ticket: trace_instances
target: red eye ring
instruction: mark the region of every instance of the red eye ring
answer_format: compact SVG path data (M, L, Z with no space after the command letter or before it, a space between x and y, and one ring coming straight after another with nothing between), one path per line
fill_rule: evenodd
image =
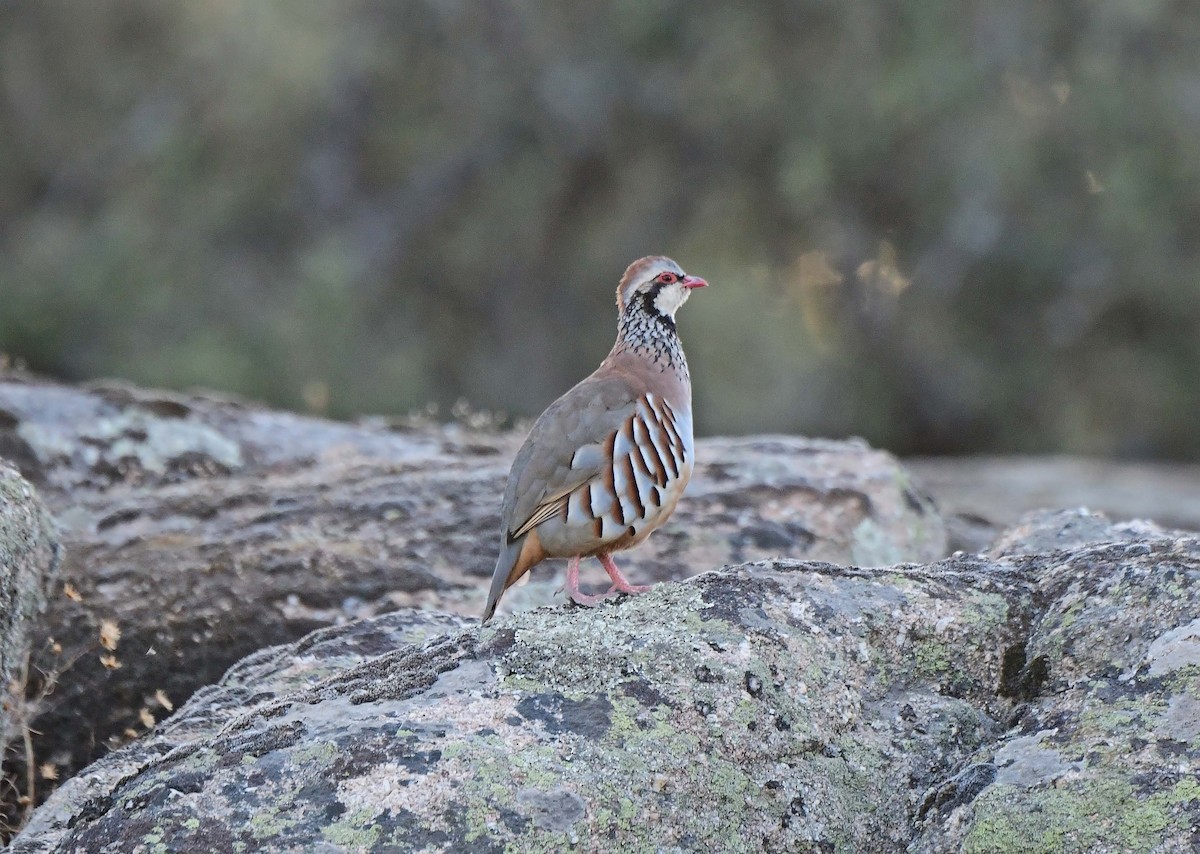
M657 278L658 281L663 284L670 284L675 283L678 279L677 275L668 271L660 274Z

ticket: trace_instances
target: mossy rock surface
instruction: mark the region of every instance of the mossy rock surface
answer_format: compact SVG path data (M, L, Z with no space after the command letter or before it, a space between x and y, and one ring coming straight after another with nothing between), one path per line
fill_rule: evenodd
M0 751L16 736L9 716L10 692L18 696L26 680L32 635L45 608L48 592L56 577L61 549L56 528L34 489L9 462L0 457L0 700Z
M36 721L38 756L53 756L62 780L145 730L141 711L159 690L178 705L245 656L265 646L293 642L321 627L412 606L474 616L481 612L499 541L499 508L507 470L524 435L496 430L476 420L446 425L371 419L349 424L277 411L212 395L163 392L111 381L78 388L27 376L0 377L0 455L9 452L61 522L68 555L61 574L78 592L78 600L54 597L36 646L45 650L52 636L65 653L35 663L48 672L76 660L59 680L54 701ZM673 518L644 544L621 558L623 568L637 583L674 581L717 567L779 555L830 562L881 565L902 561L925 562L945 555L946 535L940 516L894 457L862 442L767 436L700 440L697 470ZM502 613L561 602L562 562L547 562L503 598ZM119 669L106 668L92 651L104 619L120 625ZM586 584L605 578L597 563L588 561Z
M403 851L733 851L932 852L955 851L1170 852L1190 850L1200 818L1200 726L1195 701L1200 663L1200 538L1154 529L1093 525L1076 538L1058 516L1035 520L1037 552L1024 553L1010 537L1004 556L961 556L930 564L867 569L798 561L761 561L709 573L594 609L549 607L498 620L484 630L447 615L402 612L333 629L252 656L141 740L93 765L60 789L15 844L13 851ZM1064 547L1042 552L1048 536Z

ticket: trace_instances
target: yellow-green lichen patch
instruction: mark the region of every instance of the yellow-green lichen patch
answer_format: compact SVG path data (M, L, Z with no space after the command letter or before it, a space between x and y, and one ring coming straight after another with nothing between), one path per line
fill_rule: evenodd
M978 629L987 629L1002 626L1008 621L1010 610L1008 600L1003 596L997 593L985 591L971 591L964 607L960 609L959 620L962 624Z
M1193 697L1200 697L1200 666L1194 665L1189 666L1175 670L1165 677L1163 682L1165 694L1186 694Z
M1139 800L1131 785L1123 780L1092 780L1074 782L1056 787L1026 791L998 785L990 788L975 802L973 826L963 842L964 854L1071 854L1102 850L1136 852L1150 851L1163 840L1164 834L1177 819L1172 814L1172 807L1191 799L1196 790L1188 787Z
M277 837L290 828L295 827L299 820L290 809L291 805L288 799L284 798L281 802L260 808L253 814L248 823L249 828L257 838L264 839Z
M296 746L290 753L290 762L297 764L305 764L316 762L322 765L327 765L335 758L338 752L337 746L333 742L327 741L313 741L313 742Z
M1101 741L1110 737L1145 733L1146 722L1160 716L1167 708L1167 702L1160 698L1145 695L1119 698L1107 703L1089 699L1084 704L1079 713L1080 734L1093 736Z
M374 817L369 810L352 814L345 814L336 821L321 828L321 836L329 842L355 852L365 852L373 850L377 847L381 831L379 827L371 823Z
M1189 803L1193 801L1200 801L1200 780L1195 777L1187 777L1177 782L1169 792L1159 793L1151 796L1151 800L1160 799L1167 804L1174 805Z
M913 657L918 675L926 677L938 677L949 673L952 668L952 659L950 651L943 642L928 639L917 642L913 648Z
M149 854L168 854L168 849L164 841L164 833L161 829L157 829L146 834L142 838L143 850Z

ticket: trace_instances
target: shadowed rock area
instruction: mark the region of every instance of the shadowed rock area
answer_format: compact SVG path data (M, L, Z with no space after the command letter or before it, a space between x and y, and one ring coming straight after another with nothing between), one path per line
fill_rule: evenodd
M404 612L317 632L303 641L254 654L143 739L109 756L61 787L12 847L22 854L50 850L125 851L170 841L171 850L505 850L944 852L961 851L1177 852L1193 849L1200 824L1200 732L1194 698L1200 693L1200 538L1143 525L1136 531L1077 513L1028 518L994 556L961 556L935 563L867 569L797 561L761 561L706 574L596 609L545 608L500 619L483 631L449 616Z
M39 640L55 639L65 651L37 663L59 681L37 722L39 754L66 776L147 728L147 718L165 714L158 692L178 705L200 687L216 682L231 664L265 646L291 642L318 628L411 605L476 617L498 546L499 504L508 465L523 435L486 429L485 419L447 426L371 421L345 425L210 396L163 393L113 383L74 388L11 373L0 378L0 449L38 486L61 525L67 550L62 574L76 595L54 597ZM860 443L758 437L700 441L697 472L672 521L622 561L634 581L669 581L728 564L784 555L847 564L876 565L941 558L947 545L941 519L892 457ZM519 610L555 601L562 565L551 563L535 571L531 582L511 590L501 605ZM102 619L114 622L121 631L119 647L108 656L97 640ZM588 566L584 578L604 579L599 566Z

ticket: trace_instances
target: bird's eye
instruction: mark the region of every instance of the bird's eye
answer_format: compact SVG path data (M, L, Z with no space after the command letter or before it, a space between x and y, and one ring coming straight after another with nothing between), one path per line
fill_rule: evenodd
M671 272L663 272L657 277L657 281L663 284L671 284L677 281L677 275Z

